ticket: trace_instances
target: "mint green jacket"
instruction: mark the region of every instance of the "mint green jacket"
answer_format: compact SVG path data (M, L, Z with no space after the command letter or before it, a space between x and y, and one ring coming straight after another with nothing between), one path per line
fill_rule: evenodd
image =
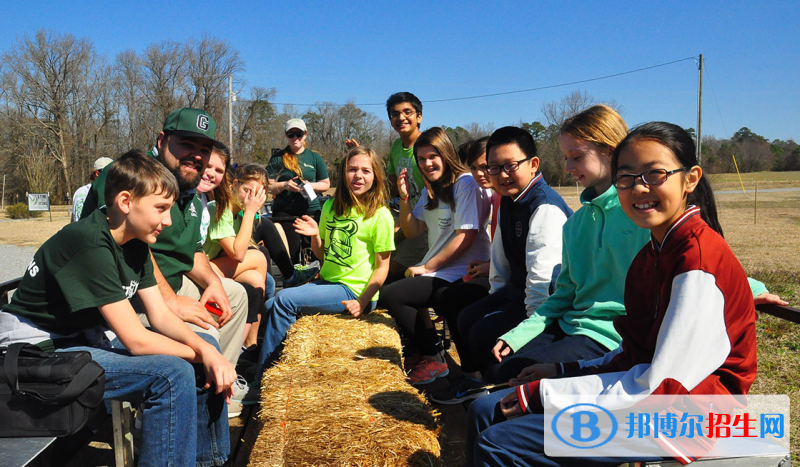
M541 333L547 327L556 321L566 334L587 336L612 351L619 346L620 338L613 326L613 319L625 312L623 296L625 280L629 266L636 255L650 238L650 231L639 227L623 212L618 199L616 188L612 186L597 197L594 188L587 188L581 195L582 206L563 226L562 268L557 280L555 292L542 303L532 315L515 328L501 337L515 352Z

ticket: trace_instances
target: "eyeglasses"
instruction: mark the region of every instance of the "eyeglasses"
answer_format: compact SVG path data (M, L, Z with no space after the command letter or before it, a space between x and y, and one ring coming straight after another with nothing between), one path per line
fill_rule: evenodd
M685 167L682 167L677 169L669 171L665 169L653 169L637 174L631 174L617 175L614 181L614 185L618 190L623 189L630 189L635 185L637 179L641 179L644 185L650 186L659 185L665 183L670 176L675 173L688 171Z
M411 117L417 114L416 110L410 109L405 109L401 112L396 111L392 111L389 113L390 119L394 119L399 118L401 114L407 117Z
M295 132L286 132L287 139L288 138L290 139L295 138L302 138L305 134L305 132L299 131Z
M487 165L485 169L486 173L492 176L496 176L500 174L501 170L509 174L518 170L520 165L525 162L530 160L532 158L528 158L518 161L509 162L505 164L501 165Z

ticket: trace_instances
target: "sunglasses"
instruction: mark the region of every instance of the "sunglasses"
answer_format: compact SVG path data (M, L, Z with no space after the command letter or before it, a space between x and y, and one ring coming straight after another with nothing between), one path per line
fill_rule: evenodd
M299 131L295 132L286 132L287 139L288 138L290 139L295 138L302 138L305 134L305 132Z

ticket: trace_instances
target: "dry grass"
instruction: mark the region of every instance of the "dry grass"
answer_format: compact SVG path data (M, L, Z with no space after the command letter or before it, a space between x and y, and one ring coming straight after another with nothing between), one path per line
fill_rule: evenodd
M440 428L437 414L420 394L406 382L401 367L400 338L387 314L372 313L362 320L336 316L308 316L302 318L291 328L280 363L266 372L262 384L262 397L259 417L263 426L251 454L250 466L441 466L438 438Z
M4 210L0 210L0 244L7 245L13 245L23 247L38 247L69 222L69 212L67 206L53 206L52 221L50 219L50 213L44 212L41 218L26 220L12 220L7 218Z

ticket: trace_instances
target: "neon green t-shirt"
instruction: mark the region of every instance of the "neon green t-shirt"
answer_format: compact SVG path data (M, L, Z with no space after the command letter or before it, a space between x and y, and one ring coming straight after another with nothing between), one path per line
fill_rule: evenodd
M320 234L325 254L324 261L320 274L323 279L330 282L342 283L358 296L364 291L374 270L376 253L389 252L394 250L394 220L388 208L383 206L368 220L359 215L353 216L336 217L333 212L333 200L328 200L322 210L319 226ZM377 292L371 300L376 301L379 295Z
M216 202L211 200L208 204L208 210L210 221L206 238L203 248L206 255L209 259L213 259L217 257L222 250L219 240L223 238L234 237L238 234L238 226L235 226L234 219L232 212L228 209L224 211L219 221L216 220Z

